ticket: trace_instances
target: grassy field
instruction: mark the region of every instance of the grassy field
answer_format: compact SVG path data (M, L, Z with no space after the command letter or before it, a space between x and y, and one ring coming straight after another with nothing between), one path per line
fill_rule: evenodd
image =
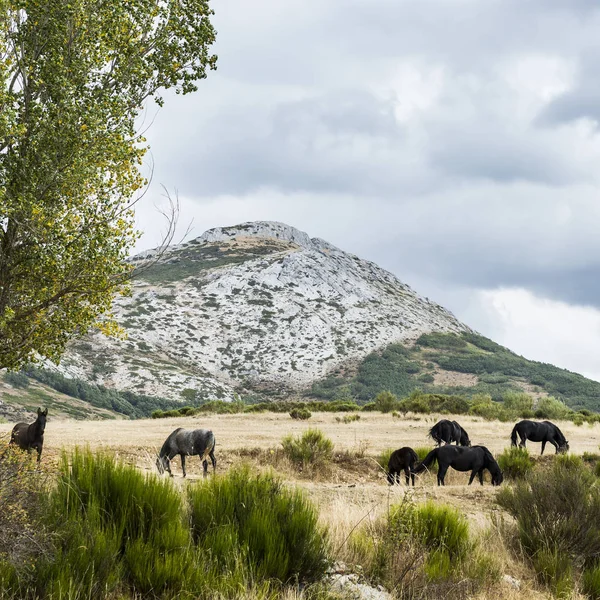
M340 513L339 506L345 506L345 517L350 521L371 511L378 514L405 492L405 486L389 487L376 459L385 449L405 446L418 447L433 446L428 434L430 427L442 417L438 415L410 418L396 418L382 413L362 413L360 420L347 424L336 421L337 414L317 413L308 421L294 421L286 414L263 413L259 414L209 415L168 419L101 421L78 421L49 417L45 435L44 462L54 463L62 448L88 445L92 449L106 449L114 451L144 471L154 471L156 455L168 434L178 427L212 429L217 439L216 453L219 472L243 461L266 467L273 466L287 479L301 485L324 511ZM487 522L494 492L490 484L467 487L468 475L450 470L444 488L437 488L433 474L419 476L414 493L416 500L436 498L463 509L472 521L483 525ZM288 434L298 434L315 426L334 442L334 463L328 471L316 474L300 472L278 456L282 438ZM473 444L485 445L496 455L509 446L512 424L486 421L477 417L459 416L458 420L468 432ZM573 453L597 452L600 444L600 424L577 426L570 422L557 422L569 441ZM193 480L203 476L198 458L190 458L187 465L188 479ZM177 457L172 468L177 482L181 482L180 462ZM542 445L529 443L530 452L536 457ZM0 435L10 433L11 424L0 424ZM545 453L550 455L555 451L548 445Z
M403 446L422 447L433 445L427 431L441 417L433 416L400 419L378 413L361 414L360 420L347 424L336 421L337 414L317 413L307 422L294 421L287 414L263 414L211 415L196 417L150 420L78 421L49 417L46 430L43 464L50 468L56 463L62 449L88 445L92 450L101 449L114 451L127 462L134 464L142 471L153 473L156 454L169 433L178 427L212 429L217 439L216 453L219 473L245 461L259 467L273 467L288 481L301 487L318 506L323 521L329 525L340 549L339 556L344 559L343 543L357 524L375 520L406 493L405 485L389 487L376 459L384 450ZM496 492L487 479L484 487L477 485L467 486L468 474L450 471L444 488L436 487L434 474L423 474L409 493L416 502L434 500L458 508L467 516L475 531L490 534L502 513L494 500ZM314 472L303 472L286 461L281 452L281 440L285 435L300 433L311 427L317 427L334 442L334 460L328 468ZM468 432L474 444L485 445L496 455L508 446L512 424L486 421L479 418L462 416L459 420ZM516 590L508 586L494 589L493 594L480 598L538 598L549 597L539 586L531 573L511 557L505 547L498 550L502 557L504 572L521 580L521 589ZM558 422L575 454L598 451L600 440L600 424L576 426L569 422ZM202 477L201 466L196 456L187 462L188 482ZM179 458L173 463L174 483L185 487L187 481L182 479ZM8 436L12 425L0 423L0 436ZM530 450L535 457L539 456L540 444L530 444ZM547 457L540 460L551 461L552 447Z

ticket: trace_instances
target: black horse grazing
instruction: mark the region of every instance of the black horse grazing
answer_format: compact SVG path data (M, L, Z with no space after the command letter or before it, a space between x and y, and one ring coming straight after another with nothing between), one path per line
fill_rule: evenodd
M11 433L11 438L9 444L17 444L22 449L27 450L29 454L32 448L36 449L38 455L37 462L40 463L43 446L45 429L48 409L43 410L38 408L36 420L32 424L24 423L17 423L14 427Z
M517 446L517 434L520 438L519 447L525 448L527 439L534 442L542 442L541 450L541 454L543 454L547 441L555 447L557 453L563 453L569 451L569 444L564 435L556 425L548 421L538 422L527 420L522 420L515 425L511 434L511 446Z
M503 475L498 464L488 449L482 446L475 446L470 448L450 445L445 445L431 451L420 464L411 471L418 474L429 467L437 460L438 464L437 485L445 485L444 479L449 466L459 471L472 471L468 483L470 486L476 475L483 486L483 470L488 469L492 478L492 485L500 485L503 480Z
M458 445L465 446L471 446L468 434L456 421L450 421L443 418L430 429L429 434L440 447L443 441L447 444L454 442Z
M189 430L178 428L169 435L162 447L156 461L156 465L160 474L166 470L172 478L173 475L170 468L170 462L175 455L179 454L181 458L183 477L186 477L185 462L185 457L192 455L200 455L203 466L203 476L206 477L208 470L208 462L206 457L209 456L211 460L214 474L216 467L216 459L214 454L215 442L215 438L212 431L203 429Z
M387 479L390 485L396 483L400 484L400 472L404 471L407 486L409 484L409 474L411 477L413 487L415 484L415 476L412 470L413 466L418 462L418 457L415 451L409 447L402 447L391 454L388 463L388 468Z

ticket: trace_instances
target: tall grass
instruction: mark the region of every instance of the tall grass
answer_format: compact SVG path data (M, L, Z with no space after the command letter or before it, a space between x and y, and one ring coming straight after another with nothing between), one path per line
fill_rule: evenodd
M505 477L516 480L523 478L534 469L535 463L534 459L530 456L527 448L512 447L504 450L498 457L497 461Z
M391 507L387 515L378 520L364 524L351 535L344 559L363 566L366 578L373 584L382 584L398 598L465 598L484 586L492 585L500 578L500 568L495 559L470 538L468 523L463 515L450 507L429 502L423 505L415 505L405 496L402 502Z
M253 476L247 468L190 488L187 498L170 481L144 475L135 467L122 464L111 456L77 449L71 454L62 454L57 483L45 498L38 498L49 543L33 560L12 562L0 556L0 598L38 599L143 598L186 599L239 598L240 590L253 589L258 597L273 597L284 582L291 579L303 581L320 577L327 566L327 535L319 525L316 510L299 492L287 488L271 475Z
M208 551L217 563L227 563L237 547L242 550L241 559L254 578L269 578L285 582L291 579L310 580L322 576L327 566L327 535L318 524L318 512L298 490L289 489L277 478L271 474L252 475L247 467L231 471L226 477L219 477L189 488L188 497L191 510L191 526L194 540L198 547Z
M326 463L331 460L333 453L333 443L318 429L308 429L302 435L298 436L289 435L282 439L283 452L292 463L306 468L311 466L316 467L322 466Z

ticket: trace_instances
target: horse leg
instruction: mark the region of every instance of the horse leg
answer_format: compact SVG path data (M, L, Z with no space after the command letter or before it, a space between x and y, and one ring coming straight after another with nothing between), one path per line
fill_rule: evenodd
M410 484L410 471L408 466L407 465L404 469L405 477L405 481L407 486L411 485Z
M216 469L216 465L217 463L216 458L214 453L214 449L209 452L209 457L210 457L213 469L213 474L215 473Z
M39 465L41 461L42 447L40 444L36 449L37 449L37 461L38 465Z
M205 478L207 477L208 469L208 462L205 458L202 462L203 468L203 477Z
M184 478L186 477L185 462L185 454L182 453L180 454L182 467L183 476Z
M543 455L546 443L546 440L545 440L543 441L542 442L541 451L541 455Z
M468 485L471 485L477 473L476 469L475 471L474 469L471 473L469 480Z
M414 488L415 484L415 473L411 471L411 475L412 485Z
M167 456L164 457L164 461L165 469L169 474L170 477L173 477L172 470L171 472L170 465L171 459L168 454Z
M481 485L483 486L483 475L484 469L481 469L478 473L478 477Z
M448 469L448 465L440 465L437 475L437 479L438 485L446 486L445 485L444 479Z
M549 440L549 441L555 448L555 453L558 454L559 450L559 445L553 440Z
M519 447L522 448L526 448L526 439L528 438L520 436L521 438L521 442L520 440Z

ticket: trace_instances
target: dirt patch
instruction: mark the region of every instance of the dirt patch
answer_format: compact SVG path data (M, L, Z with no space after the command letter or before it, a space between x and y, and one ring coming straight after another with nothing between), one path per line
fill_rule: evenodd
M478 382L478 376L471 374L452 371L441 370L439 371L435 371L434 376L434 385L445 386L461 386L470 387L476 385Z

